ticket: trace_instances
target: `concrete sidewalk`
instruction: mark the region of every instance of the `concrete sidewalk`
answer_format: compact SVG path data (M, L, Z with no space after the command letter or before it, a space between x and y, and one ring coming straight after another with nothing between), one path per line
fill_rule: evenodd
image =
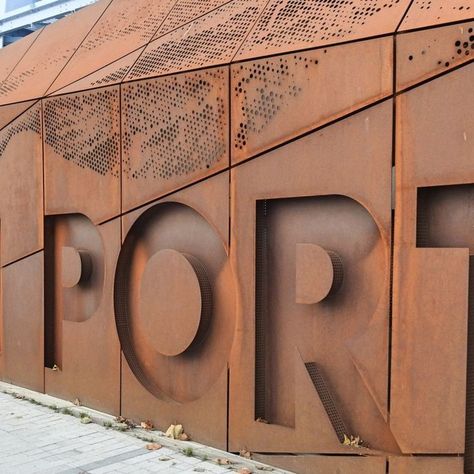
M122 432L89 421L98 413L40 394L35 397L30 395L35 393L18 388L12 395L13 389L0 393L0 474L41 473L61 473L65 474L84 473L139 473L156 472L173 474L178 473L254 473L268 471L281 474L287 471L269 467L246 459L191 442L178 442L164 437L159 433L133 429L129 432ZM107 426L113 425L113 418L101 413L103 423ZM164 446L156 450L146 449L151 442ZM77 415L80 409L83 419L70 416L75 411ZM142 436L148 440L139 439L135 436ZM5 384L1 384L0 390L4 390ZM50 401L57 401L56 405Z

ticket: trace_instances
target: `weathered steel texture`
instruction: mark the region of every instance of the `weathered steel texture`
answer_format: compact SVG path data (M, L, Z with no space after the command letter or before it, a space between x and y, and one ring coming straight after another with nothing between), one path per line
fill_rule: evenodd
M44 112L45 134L44 142L45 167L45 215L75 212L85 213L95 224L120 215L120 189L121 169L120 146L120 101L118 85L106 88L44 99Z
M17 103L8 105L0 106L0 131L9 124L16 118L18 117L35 103L35 101L28 101L26 102Z
M165 34L178 28L195 20L199 17L207 14L213 10L225 4L229 3L234 0L207 0L203 2L202 0L177 0L170 12L161 26L156 33L153 39L155 39Z
M335 456L311 455L266 455L257 453L251 457L255 460L275 466L300 474L362 474L386 474L386 458L375 456L349 456L345 457Z
M393 39L389 38L382 38L369 41L343 45L301 53L295 53L231 65L232 129L232 162L236 163L337 118L391 94L393 77L392 64Z
M444 222L431 230L422 214L426 205L436 205L436 200L429 200L421 207L416 204L427 192L422 188L450 185L453 189L462 184L474 184L474 141L474 118L470 112L474 106L474 95L471 87L474 68L471 64L401 95L397 99L396 206L395 217L392 362L391 389L391 426L404 452L463 453L465 443L464 434L466 395L466 352L473 342L467 339L470 247L464 238L472 215L466 208L472 200L463 195L454 214L443 214ZM442 189L432 188L432 195L443 199ZM439 246L455 248L418 248Z
M41 107L39 102L0 131L0 209L1 231L0 261L3 266L41 249L43 245L43 176L41 120Z
M451 0L447 2L444 0L415 0L411 5L399 29L400 31L431 26L450 22L466 20L474 18L474 7L471 0Z
M228 156L229 131L228 80L228 71L225 67L206 70L122 85L122 91L123 209L127 210L140 205L227 167L229 163Z
M423 456L418 456L414 457L389 457L389 474L464 474L463 463L464 461L462 457L445 457L439 456L435 457Z
M290 452L340 453L345 451L333 427L335 412L325 410L325 401L318 397L321 393L304 364L314 362L323 374L341 417L350 430L346 435L359 435L370 448L397 452L397 445L387 425L387 391L388 323L391 209L390 204L391 158L391 100L327 128L232 169L232 232L234 236L231 254L239 285L238 323L239 329L231 366L230 450L248 449L259 452L276 452L283 446ZM295 301L295 250L298 243L314 244L337 253L341 257L344 274L342 286L335 294L319 304L300 304Z
M118 331L124 355L122 378L122 415L138 420L151 419L158 428L164 429L178 420L192 437L219 447L227 447L227 364L234 333L235 305L235 290L228 254L228 173L223 173L123 217L123 234L125 238L117 268L115 287L115 309ZM176 283L177 289L170 288L169 301L158 300L152 295L160 290L157 284L166 280ZM165 325L178 324L183 328L170 336L172 340L164 341ZM182 311L200 326L193 336L185 327L190 324L182 319ZM178 260L187 268L186 273L173 274ZM200 295L202 303L198 305L195 296ZM152 280L150 273L159 272ZM207 286L200 283L207 279ZM200 280L197 287L195 276Z
M409 33L398 34L396 39L397 45L397 90L399 91L469 61L474 58L474 21L470 22Z
M142 47L114 62L90 74L55 92L49 95L53 96L66 94L114 85L120 83L125 77L127 73L141 54L145 47Z
M2 83L21 60L23 56L37 39L39 35L43 32L44 28L42 28L32 33L21 40L9 45L9 48L0 48L0 87Z
M3 380L11 383L38 391L44 392L43 360L41 356L43 351L43 253L39 252L1 269L1 293L0 308L2 324L0 331L2 337L0 349L0 371Z
M246 59L291 51L299 49L315 47L369 37L394 32L410 2L409 0L372 0L327 2L323 1L303 0L296 2L292 0L270 0L236 56L236 60Z
M161 430L178 421L195 440L220 447L255 452L257 458L300 472L399 474L474 472L474 164L473 23L470 3L397 0L230 0L105 0L0 51L0 378L140 421L149 419ZM394 30L412 5L399 32Z
M121 222L119 218L96 227L86 216L79 214L46 217L45 252L45 261L48 271L45 275L45 367L45 389L47 393L69 400L79 399L82 404L104 411L118 415L120 410L120 347L115 328L113 305L114 270L121 245Z
M162 0L158 1L142 0L112 0L109 6L82 43L77 51L51 87L49 91L54 92L112 62L117 60L138 48L147 44L165 19L175 0Z
M101 1L65 18L61 21L49 25L44 29L7 78L0 85L0 104L11 103L43 96L63 68L79 46L106 6L108 2Z
M128 74L125 80L131 80L223 64L230 62L261 12L267 0L234 0L183 26L151 42L147 47L142 55Z

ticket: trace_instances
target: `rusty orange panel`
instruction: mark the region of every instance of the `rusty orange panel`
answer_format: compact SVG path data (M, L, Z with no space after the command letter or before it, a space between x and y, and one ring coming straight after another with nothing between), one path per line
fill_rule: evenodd
M252 459L293 472L300 474L313 474L317 473L326 474L386 474L386 459L383 457L369 456L348 456L344 457L340 456L304 455L268 455L252 453Z
M43 358L43 263L43 253L40 252L1 269L1 295L0 310L2 314L3 324L0 330L2 341L0 360L2 379L7 382L41 392L44 390Z
M108 4L109 0L102 0L83 9L76 13L46 27L5 81L0 86L0 104L10 103L39 97L43 95L69 60Z
M204 1L200 0L177 0L170 12L161 26L158 30L153 39L155 39L179 27L195 20L195 19L208 13L214 9L228 3L230 3L229 0L208 0Z
M226 68L217 68L208 70L131 83L122 86L123 208L125 210L138 206L206 176L228 166L228 72Z
M229 173L223 173L146 207L125 215L123 219L123 234L125 238L117 268L115 291L115 306L117 326L124 356L122 379L122 415L137 421L150 418L159 429L165 429L172 423L179 421L191 437L225 449L227 440L227 361L234 335L235 313L235 288L228 255L228 223ZM162 336L177 324L182 328L170 333L168 339ZM168 298L156 298L156 293L167 293ZM187 321L181 321L183 312Z
M261 152L276 145L389 95L392 90L393 73L392 68L393 38L383 38L375 40L360 42L301 53L295 53L231 65L232 131L232 163L237 162Z
M128 74L125 80L131 80L200 68L223 64L230 62L258 16L267 0L235 0L151 42L147 47L142 55Z
M288 52L294 50L344 42L394 32L410 2L406 0L365 0L353 2L329 2L309 0L303 0L297 3L291 0L270 0L236 56L236 60L248 59L272 54Z
M56 97L44 100L45 146L45 211L46 215L74 212L85 213L95 224L120 215L120 134L119 89L117 85L113 87Z
M121 244L121 219L116 219L97 227L83 214L67 214L46 218L45 258L48 271L45 275L45 324L46 328L45 353L46 357L45 392L67 400L79 399L83 405L118 415L120 408L120 348L115 326L113 299L114 271Z
M409 33L397 34L397 44L397 87L398 91L473 59L474 55L474 22L470 22Z
M399 29L399 31L431 26L454 21L460 21L474 18L474 7L470 0L451 0L447 2L444 0L415 0L411 6Z
M31 46L33 44L44 29L44 27L11 44L6 47L0 49L0 88L3 80L5 80Z
M468 308L471 312L470 256L473 252L469 241L472 225L472 193L470 189L474 180L474 140L474 119L470 112L474 106L474 96L471 86L474 76L474 63L400 95L397 100L397 142L396 165L397 169L394 258L393 326L391 425L404 452L462 453L465 445L464 433L466 396L466 349L470 353L473 341L467 340ZM474 419L468 418L467 440L474 432ZM474 446L466 446L466 450L474 454Z
M72 93L117 84L121 82L144 49L144 47L142 47L120 59L90 74L83 78L78 80L49 95L53 96Z
M43 245L43 177L42 166L41 105L37 104L24 113L0 131L0 210L1 232L1 254L0 258L2 266L41 249Z
M462 457L439 457L418 456L416 457L389 457L389 474L462 474L464 473Z
M36 101L28 101L26 102L17 103L3 106L0 106L0 130L2 129L20 115L33 105Z
M110 5L84 41L76 53L50 88L50 92L54 92L112 62L117 60L138 48L147 44L164 20L175 0L162 0L158 1L142 0L112 0Z
M341 445L345 435L360 436L366 446L358 453L364 454L372 449L398 452L398 447L389 429L387 420L389 291L390 269L392 102L387 101L336 124L232 169L232 261L239 287L238 314L238 337L234 343L231 364L230 447L234 452L244 448L253 452L332 453L352 453L352 449ZM339 279L334 291L318 304L302 304L296 301L297 245L303 243L319 247L331 256L334 270L323 278ZM307 265L320 266L320 251L315 254Z

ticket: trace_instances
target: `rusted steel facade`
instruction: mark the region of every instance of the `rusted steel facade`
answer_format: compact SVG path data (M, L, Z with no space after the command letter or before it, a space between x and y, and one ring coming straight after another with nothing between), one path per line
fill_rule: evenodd
M372 0L327 1L291 0L103 0L0 51L0 377L4 380L135 420L151 419L161 429L178 420L195 440L237 452L244 449L259 459L302 473L426 474L474 472L474 5L472 1ZM343 444L350 437L363 439L359 446Z

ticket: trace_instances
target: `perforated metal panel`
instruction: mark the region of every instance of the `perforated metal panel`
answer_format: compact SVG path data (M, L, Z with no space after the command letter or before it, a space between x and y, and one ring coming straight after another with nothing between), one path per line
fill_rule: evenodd
M142 56L131 70L126 79L128 80L203 67L226 63L230 61L247 34L257 17L266 1L262 0L235 0L184 26L150 43Z
M415 0L409 10L401 25L400 30L405 30L438 24L474 18L474 6L471 0Z
M47 26L8 77L0 86L0 103L9 103L41 96L45 93L92 27L108 3L103 1L94 4L60 21Z
M122 91L123 169L123 200L125 208L161 195L217 170L227 166L228 140L227 69L217 68L204 71L145 81L136 82L124 85Z
M118 59L145 44L152 38L168 13L175 0L162 0L158 1L140 0L113 0L109 7L97 23L67 66L52 86L50 91L55 91Z
M409 32L397 35L397 86L398 90L411 86L430 77L450 69L473 59L474 55L474 21L455 25L429 29L415 32Z
M159 29L154 38L156 38L185 24L194 20L200 16L209 12L213 9L230 2L227 0L208 0L204 1L200 0L178 0L170 12L163 24Z
M293 137L390 94L392 89L392 62L393 40L389 38L379 38L374 40L341 45L319 50L284 55L231 65L232 121L232 159L233 163L252 156Z
M237 55L235 59L242 59L296 49L313 47L331 43L336 43L391 32L395 30L409 2L408 0L332 0L328 1L316 0L270 0L263 13Z
M118 105L119 95L117 88L109 88L82 94L68 95L46 100L44 104L45 136L45 144L51 146L57 155L83 168L87 168L101 175L112 175L118 177L120 170L120 160L119 153L120 145Z
M102 68L83 78L76 81L52 94L50 95L68 94L74 92L107 86L119 83L123 80L129 70L142 52L144 48L143 47L135 51L103 68Z
M86 214L95 224L120 214L120 135L119 90L116 86L51 98L44 101L45 143L44 151L45 159L45 202L47 215L77 211Z
M9 45L9 48L0 48L0 81L5 80L16 65L38 37L43 30L43 28L32 33L21 40Z
M1 265L7 264L34 252L42 248L42 225L43 203L42 160L41 107L38 103L13 121L0 132L0 208L1 230Z

